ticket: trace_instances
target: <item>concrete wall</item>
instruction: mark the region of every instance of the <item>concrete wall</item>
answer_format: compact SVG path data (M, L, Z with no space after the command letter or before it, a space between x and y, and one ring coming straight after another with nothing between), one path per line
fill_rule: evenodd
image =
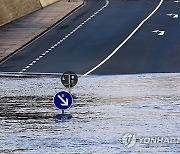
M56 2L60 0L0 0L0 26L1 26L14 20L18 18L33 12L46 6Z
M40 2L43 8L44 7L45 7L59 1L60 0L40 0Z
M0 4L0 26L7 23L11 21L11 17L6 7L6 3L5 5L4 0L0 0L2 1Z

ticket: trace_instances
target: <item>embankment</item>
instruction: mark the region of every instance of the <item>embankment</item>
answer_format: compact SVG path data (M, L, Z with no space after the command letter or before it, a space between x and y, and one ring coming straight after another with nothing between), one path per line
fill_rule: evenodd
M37 10L42 9L42 8L52 4L60 0L1 0L0 7L0 26L4 25L10 22L23 16L33 12Z

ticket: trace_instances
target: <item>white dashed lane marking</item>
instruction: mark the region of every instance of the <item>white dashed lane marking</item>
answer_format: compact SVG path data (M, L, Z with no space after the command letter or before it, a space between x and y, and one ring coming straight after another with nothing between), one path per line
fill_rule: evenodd
M48 49L32 62L29 64L18 73L21 74L26 71L31 67L42 58L48 53L54 49L69 37L74 33L86 23L94 17L109 5L109 1L107 0L106 0L106 4L92 15L84 21L72 31L68 34L62 39L60 40L55 44Z

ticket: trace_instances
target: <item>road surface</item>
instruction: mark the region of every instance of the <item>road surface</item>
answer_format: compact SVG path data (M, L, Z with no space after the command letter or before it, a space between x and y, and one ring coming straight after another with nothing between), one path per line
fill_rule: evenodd
M4 61L0 63L0 72L37 73L61 73L70 70L83 75L95 74L99 75L146 73L169 73L180 72L180 22L179 18L180 10L180 2L171 0L90 0L86 0L86 4L81 8L72 14L65 20L59 23L49 31L20 50L15 54Z

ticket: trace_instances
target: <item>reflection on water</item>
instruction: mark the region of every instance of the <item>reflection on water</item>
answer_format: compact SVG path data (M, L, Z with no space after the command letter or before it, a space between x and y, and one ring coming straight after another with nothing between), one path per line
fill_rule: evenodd
M180 74L149 74L147 75L133 75L111 76L92 76L84 78L80 78L77 86L71 91L79 97L74 102L72 108L66 111L66 114L72 115L72 118L61 120L59 118L61 111L56 108L53 103L53 96L58 92L65 89L60 82L60 78L51 77L25 78L0 77L0 95L1 99L0 108L0 153L79 153L121 153L125 152L148 153L168 153L166 152L176 153L180 153L180 143L163 143L145 144L137 143L133 146L129 148L123 145L122 136L127 133L134 133L140 137L179 137L180 131Z

